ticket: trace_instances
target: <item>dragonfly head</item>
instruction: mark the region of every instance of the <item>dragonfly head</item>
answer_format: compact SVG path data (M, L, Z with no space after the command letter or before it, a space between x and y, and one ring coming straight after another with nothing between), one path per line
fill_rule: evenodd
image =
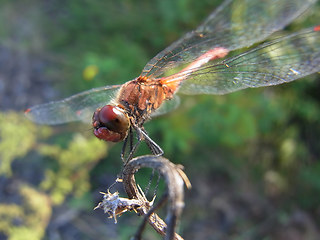
M105 106L96 110L93 116L92 122L94 129L94 135L98 138L107 141L118 142L124 139L127 135L129 127L129 119L127 115L123 109L117 106L109 105L105 105Z

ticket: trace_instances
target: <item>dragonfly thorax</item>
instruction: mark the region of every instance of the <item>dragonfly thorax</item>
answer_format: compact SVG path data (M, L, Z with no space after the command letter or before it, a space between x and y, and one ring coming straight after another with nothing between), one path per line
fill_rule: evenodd
M166 85L162 83L160 79L150 79L141 76L123 85L120 90L117 98L117 102L126 109L129 115L136 119L136 123L139 127L147 120L150 118L151 113L159 108L164 101L173 98L173 93Z

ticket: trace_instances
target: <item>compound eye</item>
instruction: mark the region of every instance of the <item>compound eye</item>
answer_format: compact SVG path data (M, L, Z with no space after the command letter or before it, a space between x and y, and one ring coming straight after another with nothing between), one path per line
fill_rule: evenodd
M123 110L118 107L110 105L107 105L102 108L101 109L99 113L99 119L101 124L110 130L118 133L122 133L127 132L127 131L129 127L129 121L127 116L123 111Z

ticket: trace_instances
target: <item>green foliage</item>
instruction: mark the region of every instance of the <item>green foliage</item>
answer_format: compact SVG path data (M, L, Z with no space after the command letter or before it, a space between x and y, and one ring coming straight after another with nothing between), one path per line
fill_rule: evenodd
M0 158L1 175L8 177L20 178L19 169L12 171L11 166L14 162L23 162L31 171L34 160L40 158L43 163L48 162L44 171L44 178L35 186L29 186L16 181L15 186L16 192L9 195L11 199L15 199L20 203L6 203L6 197L1 198L0 207L0 233L5 235L14 240L23 239L42 239L46 228L50 218L53 205L60 205L64 203L67 197L71 196L75 199L79 199L84 198L90 189L90 170L107 154L107 149L106 144L92 136L87 138L78 133L60 143L50 144L44 143L45 139L51 138L53 133L49 127L38 126L32 123L20 113L10 112L0 113L0 121L1 125ZM85 205L74 202L73 207L84 208L92 207L94 203L87 198L87 204ZM32 173L35 178L42 174L40 171ZM59 145L67 140L65 149ZM10 185L6 187L10 190ZM15 222L20 222L20 224L15 224Z
M314 210L317 205L319 204L320 200L320 181L319 177L320 169L320 163L318 162L311 166L307 166L300 170L299 172L298 181L295 182L296 186L299 186L296 190L296 198L303 208L307 209Z
M17 186L18 192L15 193L21 198L21 204L0 204L0 232L8 236L10 240L14 240L35 239L33 240L43 239L44 233L51 216L52 211L49 199L46 195L29 186L25 184L20 184ZM20 222L20 224L16 223Z
M100 141L95 138L85 139L81 134L75 134L66 150L56 145L39 145L39 152L44 156L55 159L57 165L55 169L47 169L45 173L45 180L41 182L40 188L49 192L53 204L62 204L67 196L72 193L74 197L80 197L84 194L89 191L90 187L89 178L90 171L101 158L106 155L107 151L106 145L101 141Z
M22 115L14 112L8 112L4 113L0 112L0 171L0 175L11 176L11 168L10 166L13 160L24 156L30 151L35 144L37 139L36 134L40 137L49 136L50 132L49 128L43 127L37 127Z
M272 235L279 222L288 223L296 208L308 215L311 225L319 226L320 220L317 214L320 198L320 169L319 165L320 147L320 125L319 80L316 75L290 84L262 89L249 89L224 96L182 96L181 107L171 114L152 120L144 126L149 134L164 150L166 155L171 161L185 165L187 174L194 186L187 196L187 208L182 219L185 235L192 239L193 233L212 232L222 234L216 238L237 239L278 239ZM54 79L64 96L94 87L125 82L136 77L150 58L188 31L197 26L221 1L163 0L82 1L74 0L45 2L34 0L26 5L24 1L2 1L0 22L8 22L0 28L1 43L7 43L13 36L15 40L12 47L48 57L52 61L46 75ZM0 113L0 175L8 177L20 178L28 169L10 169L13 163L27 163L29 170L40 164L43 171L35 174L32 187L23 184L16 193L23 199L21 204L0 202L0 231L12 239L42 239L50 217L53 205L57 208L64 203L75 208L88 209L92 206L92 186L105 190L98 179L104 177L112 179L120 171L121 163L119 157L121 143L114 145L107 156L107 145L101 141L75 133L91 128L76 125L71 133L69 126L49 128L32 124L21 115L13 112ZM319 6L307 21L300 20L290 26L291 31L311 26L319 19ZM117 239L126 239L137 229L133 226L134 220L127 225L121 224ZM260 230L271 228L272 233L263 235ZM242 14L239 7L232 17L237 18ZM142 174L140 182L147 182L149 177ZM14 222L17 218L24 223L15 227ZM27 23L26 28L20 26L23 22ZM9 24L8 19L16 19Z

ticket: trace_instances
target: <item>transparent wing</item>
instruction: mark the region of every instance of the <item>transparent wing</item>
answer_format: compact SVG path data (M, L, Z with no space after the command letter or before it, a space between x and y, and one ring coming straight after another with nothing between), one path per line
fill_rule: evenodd
M175 95L174 94L174 98L170 100L168 100L161 104L160 108L159 108L152 113L151 116L152 117L156 117L165 114L174 110L178 107L180 103L180 99L179 96Z
M115 96L121 85L113 85L99 88L95 88L72 96L63 100L51 102L35 106L25 111L26 116L31 120L39 124L47 124L51 125L60 124L68 122L80 120L86 122L91 122L92 116L94 112L97 108L101 107L109 103Z
M250 87L257 87L275 85L292 81L315 72L320 71L320 26L311 29L307 29L275 40L264 44L246 52L218 63L209 62L198 69L191 69L189 73L181 72L177 74L177 79L179 74L186 77L182 82L179 92L187 94L198 94L202 93L209 94L224 94Z
M192 62L207 51L218 47L223 48L230 52L230 51L252 45L254 43L264 40L274 32L281 29L308 9L317 0L269 0L265 1L249 0L227 0L218 8L195 30L186 34L184 37L174 43L154 57L144 68L141 75L151 78L156 78L160 76L169 69L177 68L183 64L187 64Z

